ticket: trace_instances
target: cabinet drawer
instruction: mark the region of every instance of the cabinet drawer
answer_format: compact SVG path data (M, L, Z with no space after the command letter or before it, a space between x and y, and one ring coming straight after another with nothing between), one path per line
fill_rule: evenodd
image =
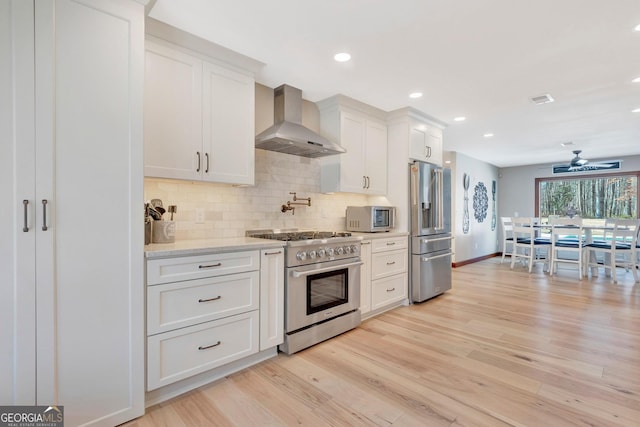
M408 236L403 236L399 237L380 239L372 239L372 252L381 252L399 249L408 247Z
M406 250L401 249L399 250L372 254L372 258L371 267L372 265L371 279L375 280L397 274L408 272L408 254Z
M179 257L163 259L152 259L147 261L147 285L154 285L165 283L211 277L242 272L258 270L260 264L259 251L248 251L246 252L224 253L195 256Z
M259 345L259 311L250 312L222 319L149 337L147 352L147 391L152 390L248 356L257 352Z
M371 309L375 310L394 303L399 302L408 297L407 286L407 273L398 275L373 281L372 282Z
M253 310L259 309L259 271L245 273L152 286L147 288L147 334L151 335Z

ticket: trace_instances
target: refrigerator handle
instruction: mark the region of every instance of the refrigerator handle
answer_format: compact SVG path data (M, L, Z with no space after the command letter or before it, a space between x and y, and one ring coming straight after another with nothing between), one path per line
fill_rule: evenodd
M411 204L412 206L416 206L418 202L418 188L417 177L418 169L417 165L414 164L410 166L410 172L411 170L410 177L411 181L410 185L411 189Z

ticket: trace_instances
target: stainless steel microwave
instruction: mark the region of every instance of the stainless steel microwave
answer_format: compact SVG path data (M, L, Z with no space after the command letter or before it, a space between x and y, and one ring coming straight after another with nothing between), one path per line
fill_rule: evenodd
M360 232L382 232L392 230L395 226L395 221L396 211L395 207L385 206L348 206L346 210L346 230Z

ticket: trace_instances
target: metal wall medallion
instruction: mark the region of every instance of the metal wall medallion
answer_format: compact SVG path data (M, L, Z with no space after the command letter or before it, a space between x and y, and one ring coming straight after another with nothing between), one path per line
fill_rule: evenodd
M488 203L488 197L487 190L483 182L479 182L474 189L473 202L474 216L476 220L480 223L487 217Z

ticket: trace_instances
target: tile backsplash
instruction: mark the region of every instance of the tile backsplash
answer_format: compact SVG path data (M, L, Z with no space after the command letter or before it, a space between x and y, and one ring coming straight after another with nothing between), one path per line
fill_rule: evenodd
M351 205L388 204L385 198L348 193L320 194L320 160L256 149L255 186L241 187L221 184L152 178L145 178L144 200L157 198L162 200L165 208L169 205L177 205L178 212L173 216L176 223L176 240L191 239L237 237L244 236L246 229L277 228L292 228L341 231L345 226L345 207ZM294 199L288 192L296 192L299 198L311 197L311 206L296 206L295 215L290 211L282 214L280 206ZM204 211L204 223L196 223L196 209ZM170 214L164 213L164 219L168 219Z

